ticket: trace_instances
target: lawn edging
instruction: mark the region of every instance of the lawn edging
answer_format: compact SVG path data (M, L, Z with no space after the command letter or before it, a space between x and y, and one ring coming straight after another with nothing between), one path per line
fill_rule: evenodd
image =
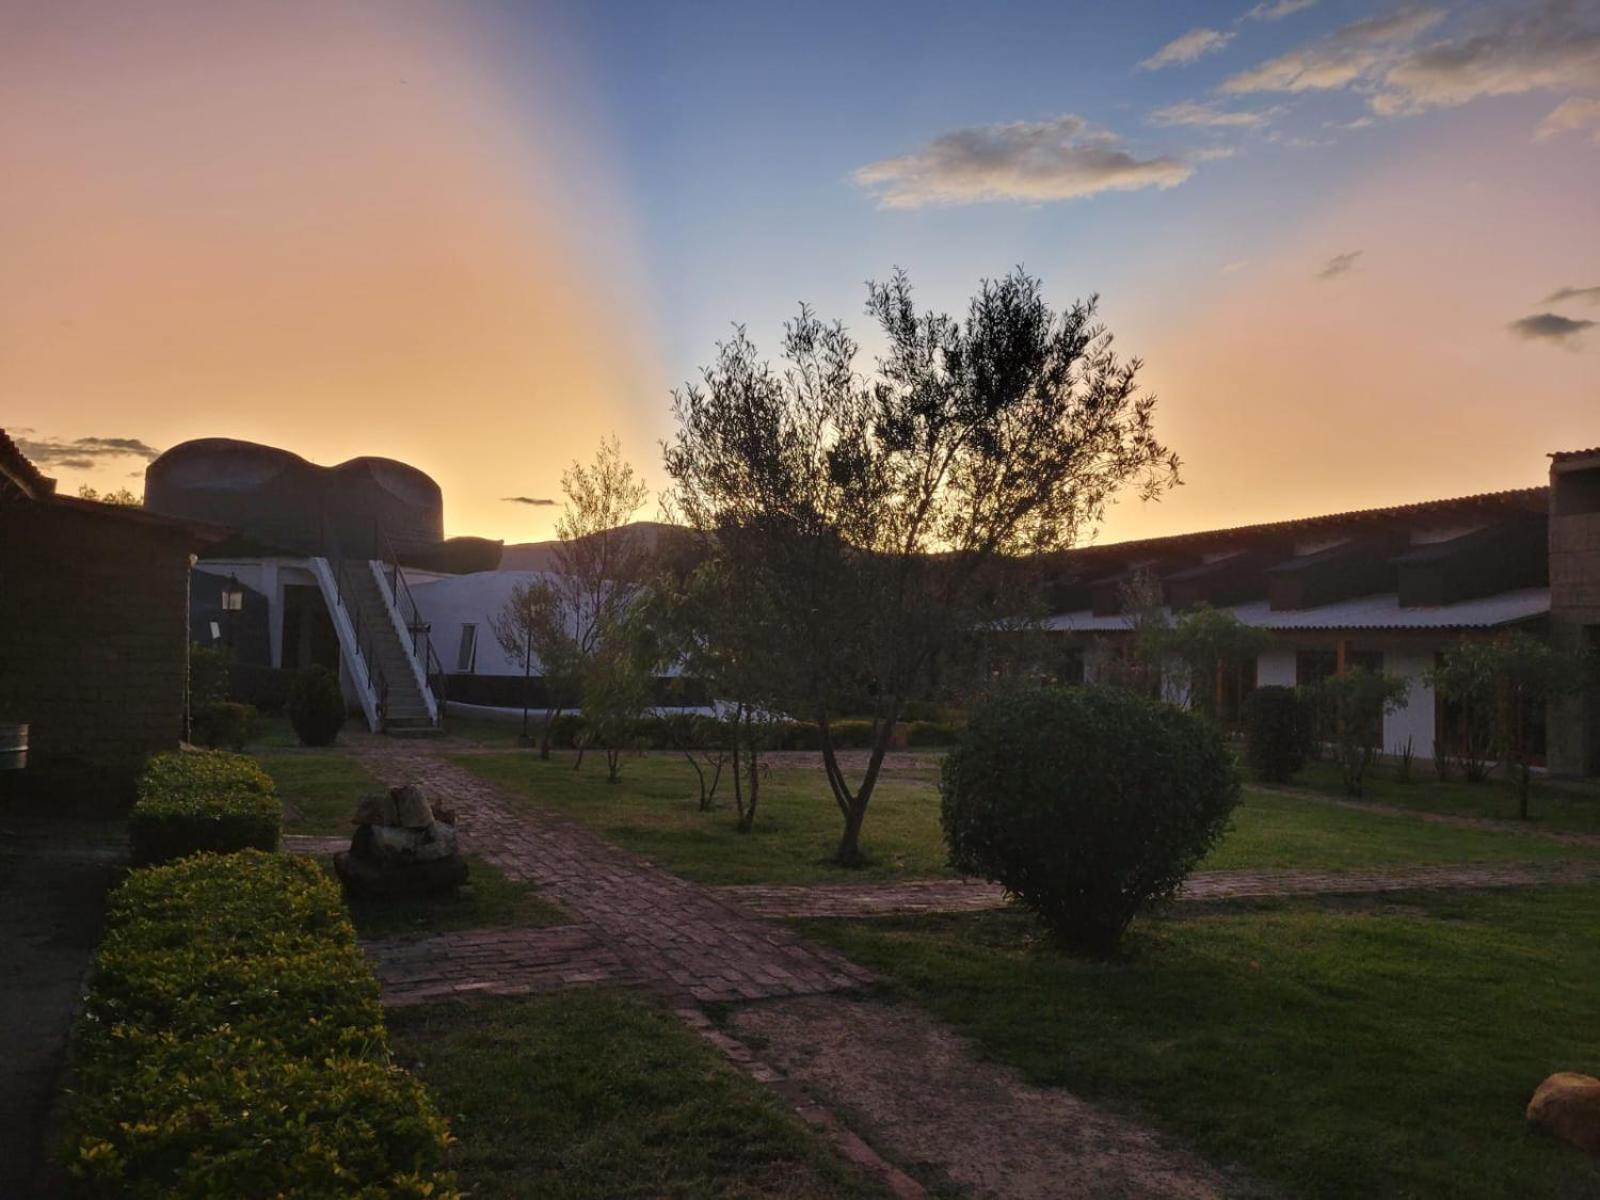
M314 862L248 849L231 855L202 854L133 872L111 897L106 934L91 974L78 1031L62 1155L74 1196L131 1198L278 1195L309 1197L422 1197L449 1200L459 1195L446 1165L449 1131L420 1083L392 1062L376 981L358 947L337 886Z

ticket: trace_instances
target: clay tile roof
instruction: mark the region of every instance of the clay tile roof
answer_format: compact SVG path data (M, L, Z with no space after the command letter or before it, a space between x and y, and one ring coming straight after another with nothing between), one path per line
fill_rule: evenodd
M1550 453L1549 457L1555 462L1561 462L1577 458L1600 457L1600 446L1583 449Z

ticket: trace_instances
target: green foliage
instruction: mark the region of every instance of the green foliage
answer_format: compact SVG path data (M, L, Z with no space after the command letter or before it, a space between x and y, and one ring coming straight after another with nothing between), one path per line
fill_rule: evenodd
M220 701L195 709L191 723L191 739L195 744L214 749L221 747L237 751L242 750L252 731L255 711L250 705L229 701Z
M1326 677L1305 689L1306 698L1318 715L1321 735L1332 741L1347 793L1353 796L1362 796L1365 773L1381 746L1383 719L1406 706L1410 682L1402 677L1354 666L1343 673Z
M1196 715L1125 692L1098 688L1024 690L996 698L975 710L960 745L943 761L941 819L953 866L999 883L1041 917L1067 947L1098 955L1113 952L1134 915L1173 895L1192 868L1221 837L1240 794L1238 770L1215 728Z
M1487 641L1464 641L1445 655L1430 677L1439 695L1458 704L1460 718L1456 724L1454 754L1470 782L1484 779L1489 757L1497 755L1518 765L1522 816L1526 819L1530 758L1530 732L1534 717L1548 702L1581 690L1590 668L1583 655L1559 651L1547 642L1520 631L1512 631Z
M197 855L175 864L135 871L114 895L79 1027L76 1098L69 1117L65 1162L78 1196L194 1200L218 1196L362 1197L454 1197L453 1178L444 1170L448 1131L418 1083L390 1062L376 982L357 946L336 884L311 860L246 851L230 855Z
M287 708L291 724L302 743L309 746L325 746L333 743L346 718L346 707L337 674L319 665L313 665L299 672L291 685Z
M1287 782L1305 765L1310 737L1310 714L1300 695L1292 688L1280 686L1264 686L1256 689L1247 697L1245 708L1248 765L1255 777L1266 782Z
M132 856L136 863L160 862L205 850L226 851L253 848L272 850L278 846L283 810L271 780L252 758L219 751L186 750L160 754L151 759L139 781L137 798L129 817L129 833Z
M230 696L232 657L229 651L196 643L191 645L189 653L189 700L191 709L197 711L210 705L228 700Z
M1187 686L1188 701L1191 709L1217 719L1215 678L1219 667L1232 668L1255 658L1267 644L1269 636L1265 631L1243 624L1231 611L1215 608L1203 603L1180 614L1170 626L1155 625L1135 633L1141 656L1158 661L1176 659L1183 665Z
M912 721L906 729L906 745L911 748L938 747L953 745L960 739L960 730L957 726L943 721Z

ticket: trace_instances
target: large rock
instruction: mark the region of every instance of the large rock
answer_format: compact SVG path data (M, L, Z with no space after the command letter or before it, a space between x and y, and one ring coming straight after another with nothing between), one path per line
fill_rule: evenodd
M1528 1121L1589 1153L1600 1155L1600 1078L1571 1072L1559 1072L1546 1078L1536 1090L1527 1108L1526 1115Z
M440 823L434 823L424 830L377 826L371 827L371 840L363 846L352 845L352 849L361 850L379 862L393 862L399 864L431 861L456 855L458 847L457 836L453 827Z
M347 887L372 895L391 898L423 896L460 886L467 878L468 866L462 858L455 856L422 862L412 862L402 866L357 856L342 850L334 856L335 870Z
M421 788L415 785L406 785L395 789L391 793L396 809L396 818L393 823L405 828L414 829L425 829L434 823L433 813Z
M380 826L394 825L396 821L396 806L393 797L385 792L361 797L351 823L357 826L369 825Z

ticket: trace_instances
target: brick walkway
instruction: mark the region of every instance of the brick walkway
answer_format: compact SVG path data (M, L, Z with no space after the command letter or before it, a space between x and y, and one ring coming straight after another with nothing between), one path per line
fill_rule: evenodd
M1274 870L1197 872L1178 895L1178 902L1197 903L1280 896L1358 894L1425 889L1469 889L1577 883L1600 878L1600 863L1545 867L1497 864L1481 866L1425 866L1349 871ZM828 884L809 886L736 885L715 889L744 908L768 918L811 917L857 917L979 911L1003 906L1006 898L999 886L973 880L935 880L882 884Z
M579 921L634 976L672 997L699 1003L780 998L856 988L872 981L873 975L835 953L757 919L713 891L688 882L610 844L576 822L532 809L514 808L495 787L429 751L392 744L360 752L370 771L390 785L414 782L456 810L463 842L510 878L532 882Z
M445 933L413 940L386 939L362 944L383 988L384 1003L393 1006L411 1005L470 995L505 995L547 991L587 984L637 986L640 979L584 925L570 925L545 928L508 928Z

